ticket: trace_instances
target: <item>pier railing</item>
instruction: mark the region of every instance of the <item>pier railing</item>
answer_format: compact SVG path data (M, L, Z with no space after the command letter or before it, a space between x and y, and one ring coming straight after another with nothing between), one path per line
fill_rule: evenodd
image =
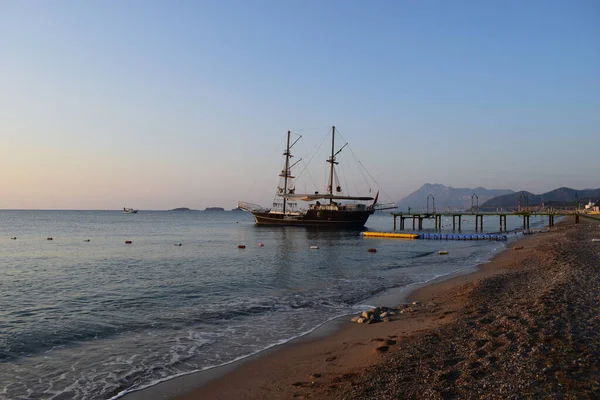
M574 207L555 207L543 209L531 207L521 207L520 209L508 211L477 211L469 210L457 211L449 210L440 212L422 213L411 212L411 210L404 212L391 212L394 220L394 230L397 230L397 219L400 221L399 230L405 230L405 219L412 219L412 230L423 229L423 220L435 219L435 230L441 230L442 224L441 217L452 217L452 224L453 230L461 230L463 216L475 216L475 231L483 230L483 226L484 216L499 216L499 228L501 232L506 230L506 220L507 216L520 216L523 220L523 230L529 230L531 216L547 216L549 220L549 226L554 226L554 218L560 216L575 215L576 223L579 223L579 215L582 214L578 208Z

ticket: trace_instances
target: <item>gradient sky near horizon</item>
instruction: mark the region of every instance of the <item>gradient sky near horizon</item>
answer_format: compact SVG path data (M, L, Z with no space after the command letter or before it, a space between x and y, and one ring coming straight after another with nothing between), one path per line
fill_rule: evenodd
M234 207L238 199L270 205L277 184L285 131L301 131L309 151L331 124L338 127L354 152L385 193L384 201L396 201L428 182L460 187L506 188L541 193L564 185L578 189L600 187L600 1L283 1L279 0L171 1L4 1L0 3L0 209L118 209L124 206L146 209Z

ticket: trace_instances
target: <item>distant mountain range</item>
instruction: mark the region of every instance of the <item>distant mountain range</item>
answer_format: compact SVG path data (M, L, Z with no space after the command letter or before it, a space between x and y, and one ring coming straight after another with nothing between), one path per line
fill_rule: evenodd
M491 199L483 203L480 202L480 208L517 208L520 200L523 206L535 206L543 204L546 206L573 206L577 201L581 204L587 204L590 200L594 203L600 200L600 189L591 189L577 190L565 187L562 187L557 189L538 195L525 191L521 191L499 196Z
M479 205L489 200L498 196L514 194L514 191L507 189L487 189L482 187L472 188L455 188L439 184L432 184L426 183L419 189L397 202L396 205L400 210L407 210L409 207L416 212L426 211L427 205L427 197L431 194L434 198L429 200L429 211L433 211L433 203L435 200L435 210L442 211L449 209L454 209L461 210L470 208L473 194L477 195Z

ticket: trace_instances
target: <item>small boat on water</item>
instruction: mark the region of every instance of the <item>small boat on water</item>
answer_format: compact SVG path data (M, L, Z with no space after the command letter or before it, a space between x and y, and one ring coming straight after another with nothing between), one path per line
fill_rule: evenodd
M300 137L290 144L291 138L291 132L287 131L287 144L284 154L284 165L280 175L280 184L277 188L273 208L264 208L258 205L238 201L238 207L251 213L258 225L322 226L348 228L359 228L364 226L370 216L382 206L378 204L378 192L375 197L365 196L351 196L342 189L335 168L339 163L335 158L347 145L342 146L336 153L335 144L336 129L332 126L331 137L331 151L330 156L326 161L330 164L329 168L327 189L325 193L316 192L305 194L296 194L296 182L291 170L301 159L292 164L291 148L297 143ZM299 207L298 202L308 202L307 207Z
M136 210L132 208L128 208L124 207L123 209L123 213L129 214L133 214L138 213L138 210Z

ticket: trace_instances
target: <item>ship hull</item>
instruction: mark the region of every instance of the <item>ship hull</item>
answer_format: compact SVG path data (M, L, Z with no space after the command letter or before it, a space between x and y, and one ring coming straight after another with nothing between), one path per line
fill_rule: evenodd
M364 226L368 220L369 216L373 214L373 210L367 210L363 211L344 212L334 211L324 211L318 212L310 211L303 215L285 215L280 213L258 212L252 212L257 225L276 225L299 226L318 226L348 228L360 228Z

